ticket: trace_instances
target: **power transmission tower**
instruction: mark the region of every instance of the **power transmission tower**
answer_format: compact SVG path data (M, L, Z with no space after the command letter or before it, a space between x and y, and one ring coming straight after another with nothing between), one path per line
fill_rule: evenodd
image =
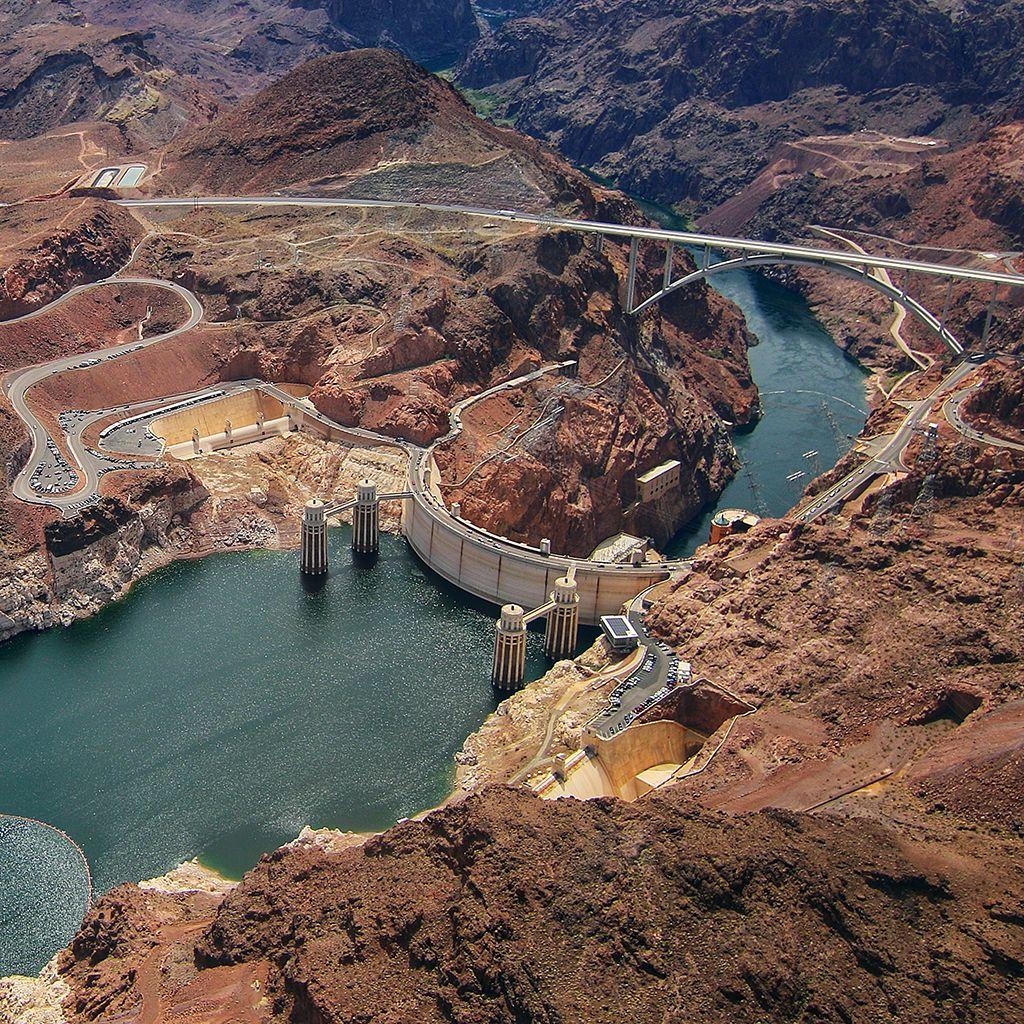
M924 430L921 448L915 461L915 467L927 468L935 463L937 456L937 437L938 429L936 424L931 424Z
M885 490L881 494L876 505L870 528L872 534L881 537L887 536L891 530L892 522L892 495L889 490Z
M911 513L912 518L919 521L921 525L926 532L930 531L933 525L934 507L934 492L935 478L934 474L927 474L923 480Z

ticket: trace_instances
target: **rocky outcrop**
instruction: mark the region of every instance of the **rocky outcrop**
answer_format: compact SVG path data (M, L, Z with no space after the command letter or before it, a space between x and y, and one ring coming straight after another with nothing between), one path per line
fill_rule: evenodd
M6 319L29 312L57 298L75 286L107 277L128 262L134 242L142 235L138 223L124 211L98 201L69 199L51 202L46 208L19 209L14 215L15 221L5 226L4 235L11 245L0 257L0 318Z
M969 397L966 403L966 411L974 417L983 417L987 423L1018 431L1024 431L1024 368L1018 368L1015 372L1007 374L999 374L987 381Z
M143 1009L151 1020L196 1023L233 1008L236 1020L257 1020L256 997L270 1019L303 1022L344 1020L361 1014L388 1021L407 1019L411 1008L424 1021L557 1019L660 1021L682 1011L692 1021L787 1019L808 1012L822 1020L928 1020L937 1007L969 1001L978 1022L1008 1019L1020 1011L1013 898L1002 894L1020 875L1009 854L995 861L1008 875L966 878L931 866L924 844L895 840L886 829L773 812L730 818L662 798L631 807L611 800L546 802L496 789L418 822L401 825L355 849L330 852L313 845L283 849L265 858L221 904L212 923L126 886L94 907L59 969L72 994L63 1005L73 1021L85 1023ZM173 928L173 914L200 926Z
M632 191L667 202L707 207L722 201L750 182L779 142L829 131L872 128L903 135L932 133L961 138L986 116L990 123L1020 95L1024 33L1015 3L944 6L927 0L903 0L899 3L795 0L748 5L622 0L578 0L567 5L548 5L535 15L510 21L480 43L458 71L461 84L493 93L495 114L512 119L518 128L554 143L573 161L592 167Z
M106 498L68 520L52 519L44 526L42 547L18 554L8 551L0 560L5 569L0 586L0 642L23 631L67 624L92 614L119 597L144 574L178 556L190 517L207 498L207 492L190 473L166 471L135 481L121 495Z
M82 7L67 0L42 0L38 3L10 0L0 14L0 137L24 140L70 123L108 120L124 131L123 143L139 132L143 138L166 138L204 106L192 82L167 73L150 49L146 35L119 26L96 24L87 18Z
M306 61L327 53L370 47L393 48L420 62L455 63L479 38L479 25L469 0L365 0L359 4L332 0L261 0L241 7L230 0L218 0L170 5L130 0L76 0L76 5L93 21L146 33L146 43L167 66L194 76L229 100L252 92Z

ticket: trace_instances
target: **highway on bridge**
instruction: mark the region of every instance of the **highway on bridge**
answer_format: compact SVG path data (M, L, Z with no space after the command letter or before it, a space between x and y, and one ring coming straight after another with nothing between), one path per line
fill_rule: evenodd
M637 239L753 254L769 254L828 265L832 264L859 269L866 266L889 270L1020 287L1024 287L1024 277L978 268L962 267L877 256L854 252L677 231L655 227L626 225L561 217L553 215L463 205L279 194L267 196L160 197L114 200L115 205L133 209L221 207L279 207L423 210L445 214L472 216L629 240Z

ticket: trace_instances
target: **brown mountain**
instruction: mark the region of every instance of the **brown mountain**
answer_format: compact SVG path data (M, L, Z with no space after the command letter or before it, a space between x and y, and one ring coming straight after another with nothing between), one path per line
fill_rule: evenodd
M472 52L459 70L459 82L495 94L495 114L512 119L517 127L555 144L568 158L613 179L631 191L666 202L705 206L721 202L754 178L775 146L787 139L870 127L894 134L939 134L957 141L969 136L1020 93L1024 63L1024 5L1018 3L947 3L918 0L856 2L852 0L787 0L783 3L699 3L694 0L576 0L567 4L549 4L534 16L510 20Z
M126 135L144 130L145 138L169 138L204 105L200 91L186 80L178 80L166 72L143 34L120 27L92 24L71 0L12 0L0 9L0 138L21 140L45 133L55 127L80 122L110 121Z

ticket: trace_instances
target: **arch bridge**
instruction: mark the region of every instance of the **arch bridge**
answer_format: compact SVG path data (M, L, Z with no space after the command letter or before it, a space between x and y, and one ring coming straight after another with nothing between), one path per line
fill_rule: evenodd
M873 255L862 251L838 250L665 229L568 218L549 213L535 213L450 203L278 194L267 196L158 197L114 200L115 205L131 208L275 207L380 209L389 210L411 209L518 223L597 236L598 245L605 236L630 243L625 305L629 314L640 315L671 292L712 275L746 267L786 264L823 268L860 282L898 302L941 339L954 354L961 355L963 348L946 326L953 284L960 280L992 286L982 333L982 345L987 343L1000 287L1024 288L1024 276L975 267L957 266ZM665 256L661 287L655 294L636 302L640 243L647 241L665 245ZM944 309L938 318L908 293L914 275L943 279L947 285ZM674 278L674 251L683 246L703 251L697 271ZM899 287L880 280L881 272L903 274L903 284ZM711 263L711 252L727 253L726 261Z
M632 315L641 315L669 294L717 274L735 270L777 265L795 265L828 270L869 287L901 305L959 357L965 349L948 328L947 321L953 285L958 281L991 284L991 290L981 337L982 347L988 343L999 287L1024 288L1024 277L1003 272L871 255L863 251L842 251L682 232L644 232L631 235L626 288L626 312ZM665 243L664 269L660 288L653 294L637 302L637 285L640 245L645 238ZM937 316L909 294L910 284L916 274L946 281L945 301L941 315ZM675 252L678 244L703 250L697 269L675 278ZM891 270L903 273L903 286L895 286L889 277ZM711 262L712 250L727 253L727 259Z

